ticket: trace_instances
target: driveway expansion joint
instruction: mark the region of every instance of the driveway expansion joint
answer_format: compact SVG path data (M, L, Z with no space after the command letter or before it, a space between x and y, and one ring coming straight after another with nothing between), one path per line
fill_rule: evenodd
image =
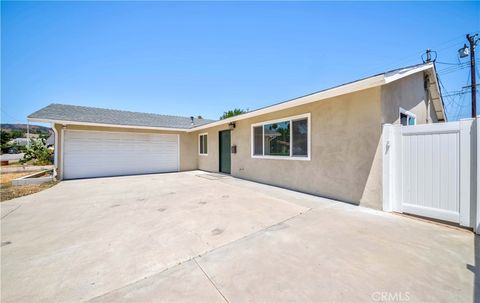
M165 268L156 273L149 275L122 286L115 289L110 290L102 294L95 296L82 302L90 302L98 298L103 297L109 294L122 289L146 279L150 278L156 275L161 274L170 270L185 263L190 261L194 261L208 279L222 296L226 302L229 302L227 298L223 295L214 283L203 269L196 260L196 258L200 258L219 249L235 243L235 242L244 240L261 232L266 231L280 224L282 224L302 215L304 215L312 210L312 208L308 208L305 210L300 212L295 215L271 225L262 228L252 233L246 235L240 238L224 244L204 252L191 257L182 261L180 261L176 264Z
M195 263L212 285L223 298L227 303L229 303L229 301L216 285L210 277L200 265L196 260L196 258L193 258L193 260Z
M15 211L22 206L21 205L20 203L19 205L10 211L8 212L3 216L2 215L1 219L7 218L6 217Z

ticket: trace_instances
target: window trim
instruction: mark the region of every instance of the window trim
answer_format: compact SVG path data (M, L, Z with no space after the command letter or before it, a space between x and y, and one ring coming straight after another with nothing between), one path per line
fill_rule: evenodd
M201 156L208 156L208 132L204 132L206 133L199 133L198 138L198 154ZM201 137L203 136L207 136L207 153L201 153Z
M312 136L311 131L311 113L301 114L302 115L291 116L273 120L259 122L257 123L251 124L251 141L250 139L251 147L251 158L262 159L288 160L309 161L311 160L311 140ZM293 126L292 122L297 120L301 120L305 118L307 119L307 128L308 132L307 139L307 153L308 153L306 157L302 156L292 156L292 145L290 145L290 152L290 156L282 156L260 155L254 155L254 128L261 126L262 128L262 143L263 145L262 150L265 154L264 125L275 123L288 121L290 124L290 144L292 143L293 138L292 134L293 130Z
M399 110L399 123L402 124L401 121L401 114L403 114L407 116L413 117L415 123L412 125L417 125L417 118L415 114L411 112L404 109L405 108L400 107ZM406 126L413 126L408 124L407 124Z

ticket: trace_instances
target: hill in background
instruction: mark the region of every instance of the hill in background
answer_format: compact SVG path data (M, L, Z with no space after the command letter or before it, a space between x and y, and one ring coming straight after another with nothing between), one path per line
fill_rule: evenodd
M27 124L6 124L2 123L1 125L1 129L2 131L11 132L20 131L18 132L26 133L27 131ZM47 134L52 132L51 128L43 126L35 125L29 125L29 132L33 134Z

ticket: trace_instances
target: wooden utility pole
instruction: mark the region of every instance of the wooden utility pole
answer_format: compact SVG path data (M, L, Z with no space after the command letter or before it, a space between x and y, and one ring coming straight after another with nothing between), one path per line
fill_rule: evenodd
M473 118L477 116L476 105L476 80L475 59L475 50L476 38L475 40L476 35L471 36L470 34L467 34L466 37L469 42L470 46L470 57L471 79L471 88L472 110L472 116Z

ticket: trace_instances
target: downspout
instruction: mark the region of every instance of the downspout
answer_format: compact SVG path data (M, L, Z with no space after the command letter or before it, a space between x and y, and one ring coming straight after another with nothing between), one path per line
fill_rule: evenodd
M53 176L55 179L57 175L58 165L58 146L59 148L58 141L58 132L55 127L55 123L51 123L55 138L54 147L54 172Z
M63 180L64 164L64 136L66 125L62 125L61 134L61 159L60 164L61 162L60 169L60 180Z

